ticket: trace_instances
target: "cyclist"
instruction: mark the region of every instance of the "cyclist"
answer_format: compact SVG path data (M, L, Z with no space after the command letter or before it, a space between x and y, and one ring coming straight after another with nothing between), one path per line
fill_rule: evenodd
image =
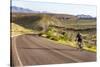
M76 35L76 39L78 47L81 49L82 49L82 39L83 41L82 36L78 31L78 34Z

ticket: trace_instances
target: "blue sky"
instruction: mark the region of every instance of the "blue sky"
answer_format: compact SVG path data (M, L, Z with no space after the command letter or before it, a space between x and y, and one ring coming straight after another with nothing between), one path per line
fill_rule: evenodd
M39 11L44 11L56 13L70 14L76 15L81 14L90 15L94 17L96 16L96 6L92 5L81 5L69 4L63 3L65 4L61 3L57 3L43 2L30 1L24 0L12 0L12 5L15 6L26 8L28 8L32 10Z

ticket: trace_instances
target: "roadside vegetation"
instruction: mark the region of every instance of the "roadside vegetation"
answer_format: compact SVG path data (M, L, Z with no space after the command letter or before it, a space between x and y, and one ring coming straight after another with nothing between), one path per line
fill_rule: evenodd
M47 32L39 34L41 36L52 40L55 41L61 44L66 45L77 48L77 42L75 41L75 35L76 35L76 33L71 33L71 32L59 32L55 28L49 28L49 30ZM91 37L89 34L82 34L83 37L83 49L93 52L96 52L96 35L92 35ZM70 34L70 35L69 35ZM89 36L89 37L88 37Z

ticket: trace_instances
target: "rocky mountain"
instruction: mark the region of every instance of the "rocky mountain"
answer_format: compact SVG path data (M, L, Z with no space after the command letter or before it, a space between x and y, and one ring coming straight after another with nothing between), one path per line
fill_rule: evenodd
M18 7L14 6L9 7L11 8L11 12L20 13L39 13L39 11L34 11L27 8Z
M87 19L85 18L90 19L95 18L89 15L80 14L82 15L77 15L78 18L82 18Z

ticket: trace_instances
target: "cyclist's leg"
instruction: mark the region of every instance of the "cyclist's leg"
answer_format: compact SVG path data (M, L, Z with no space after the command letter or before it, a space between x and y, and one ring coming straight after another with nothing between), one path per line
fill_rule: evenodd
M79 43L79 48L82 49L83 47L82 46L82 42Z

